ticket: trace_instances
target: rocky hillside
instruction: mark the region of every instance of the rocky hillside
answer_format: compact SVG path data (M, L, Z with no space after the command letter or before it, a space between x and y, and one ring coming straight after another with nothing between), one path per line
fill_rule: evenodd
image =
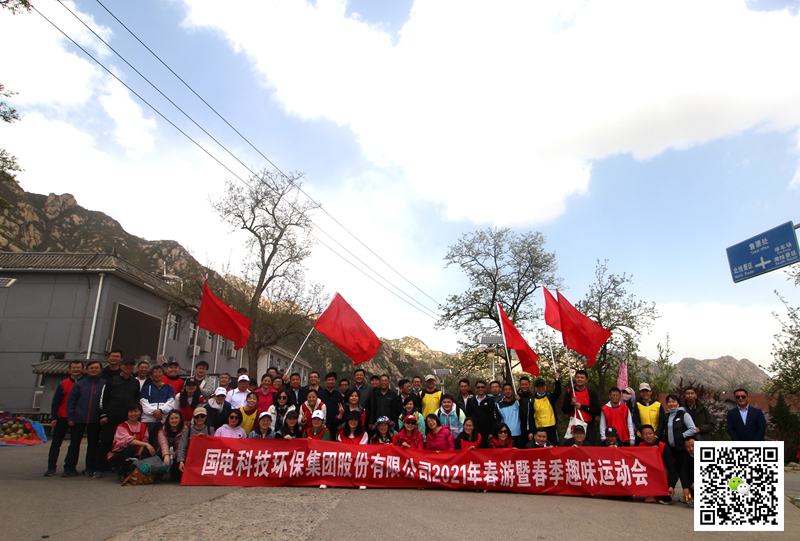
M168 273L177 274L191 265L198 265L197 261L177 242L169 240L149 241L127 233L117 221L102 212L82 208L71 194L56 195L52 193L48 196L26 192L13 180L4 173L5 177L0 184L0 195L10 204L0 212L0 250L18 252L88 252L115 253L142 269L160 274L166 261Z
M714 388L730 391L742 385L754 391L758 389L770 378L761 368L747 359L738 360L730 356L724 356L719 358L700 360L692 358L685 358L678 362L676 375L683 378L684 382L693 380L705 383Z

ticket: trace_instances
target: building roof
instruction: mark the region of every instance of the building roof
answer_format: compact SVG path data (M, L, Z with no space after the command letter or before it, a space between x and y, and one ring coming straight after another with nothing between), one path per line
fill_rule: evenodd
M45 361L32 365L34 374L43 375L63 375L65 376L69 374L69 363L77 361L85 364L90 361L83 359L55 359L51 358ZM108 361L101 359L91 359L90 362L99 362L103 368L108 365ZM182 367L178 376L188 377L191 373ZM152 360L148 360L152 368L156 363ZM137 366L141 360L137 358Z
M116 255L97 253L59 253L55 252L39 253L30 252L22 253L15 253L3 252L0 256L0 271L27 272L85 272L97 273L101 272L110 273L137 285L146 287L161 297L173 297L177 291L169 284L156 275L141 269Z
M288 350L279 346L271 346L262 349L269 351L269 350L273 350L280 355L287 358L292 359L295 357L295 354ZM300 356L298 355L296 359L295 358L295 363L302 365L308 368L312 368L310 364Z

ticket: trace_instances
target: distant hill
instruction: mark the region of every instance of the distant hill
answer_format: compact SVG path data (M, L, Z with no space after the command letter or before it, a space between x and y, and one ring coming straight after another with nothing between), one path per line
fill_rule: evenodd
M729 392L738 387L742 386L753 392L761 388L769 378L768 374L758 366L745 358L739 360L731 356L723 356L718 358L700 360L688 357L683 359L677 363L677 369L673 381L677 384L682 377L684 384L693 381L703 384L712 388L725 390ZM642 368L650 367L651 372L655 363L641 357L638 361Z

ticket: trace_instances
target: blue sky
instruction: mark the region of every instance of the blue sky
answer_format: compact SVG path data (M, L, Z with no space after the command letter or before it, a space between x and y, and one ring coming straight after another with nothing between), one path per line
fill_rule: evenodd
M653 333L643 340L642 352L651 357L668 332L677 358L731 355L767 366L777 325L770 312L781 309L772 290L779 289L796 306L800 299L781 271L733 285L724 248L799 216L800 76L794 68L800 43L797 1L550 2L360 1L241 1L226 11L210 0L102 2L283 171L304 171L308 191L363 241L437 301L466 287L457 271L443 268L443 255L462 233L493 225L541 231L557 257L566 296L575 303L586 294L598 259L608 259L610 272L633 274L636 297L657 303L661 316ZM0 145L17 155L26 171L17 177L26 191L74 194L81 205L112 214L128 231L149 239L175 239L191 250L202 263L237 265L243 256L241 235L229 233L210 209L209 198L218 197L230 175L66 41L40 15L0 15L0 43L24 52L4 60L0 81L20 94L13 99L23 121L0 127ZM245 163L258 170L269 165L198 101L94 1L64 2L41 0L33 5L115 71L129 85L241 176L247 173L83 28L63 8L69 7ZM433 330L433 321L366 279L320 245L309 262L309 277L342 294L381 337L415 335L437 350L454 351L455 334ZM315 222L410 294L427 301L319 213Z

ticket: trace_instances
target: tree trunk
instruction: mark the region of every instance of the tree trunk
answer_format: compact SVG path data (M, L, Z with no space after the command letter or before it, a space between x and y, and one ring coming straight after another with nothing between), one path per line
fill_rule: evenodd
M256 345L252 340L248 340L246 347L247 352L248 356L248 375L252 378L258 379L258 359L259 349Z

